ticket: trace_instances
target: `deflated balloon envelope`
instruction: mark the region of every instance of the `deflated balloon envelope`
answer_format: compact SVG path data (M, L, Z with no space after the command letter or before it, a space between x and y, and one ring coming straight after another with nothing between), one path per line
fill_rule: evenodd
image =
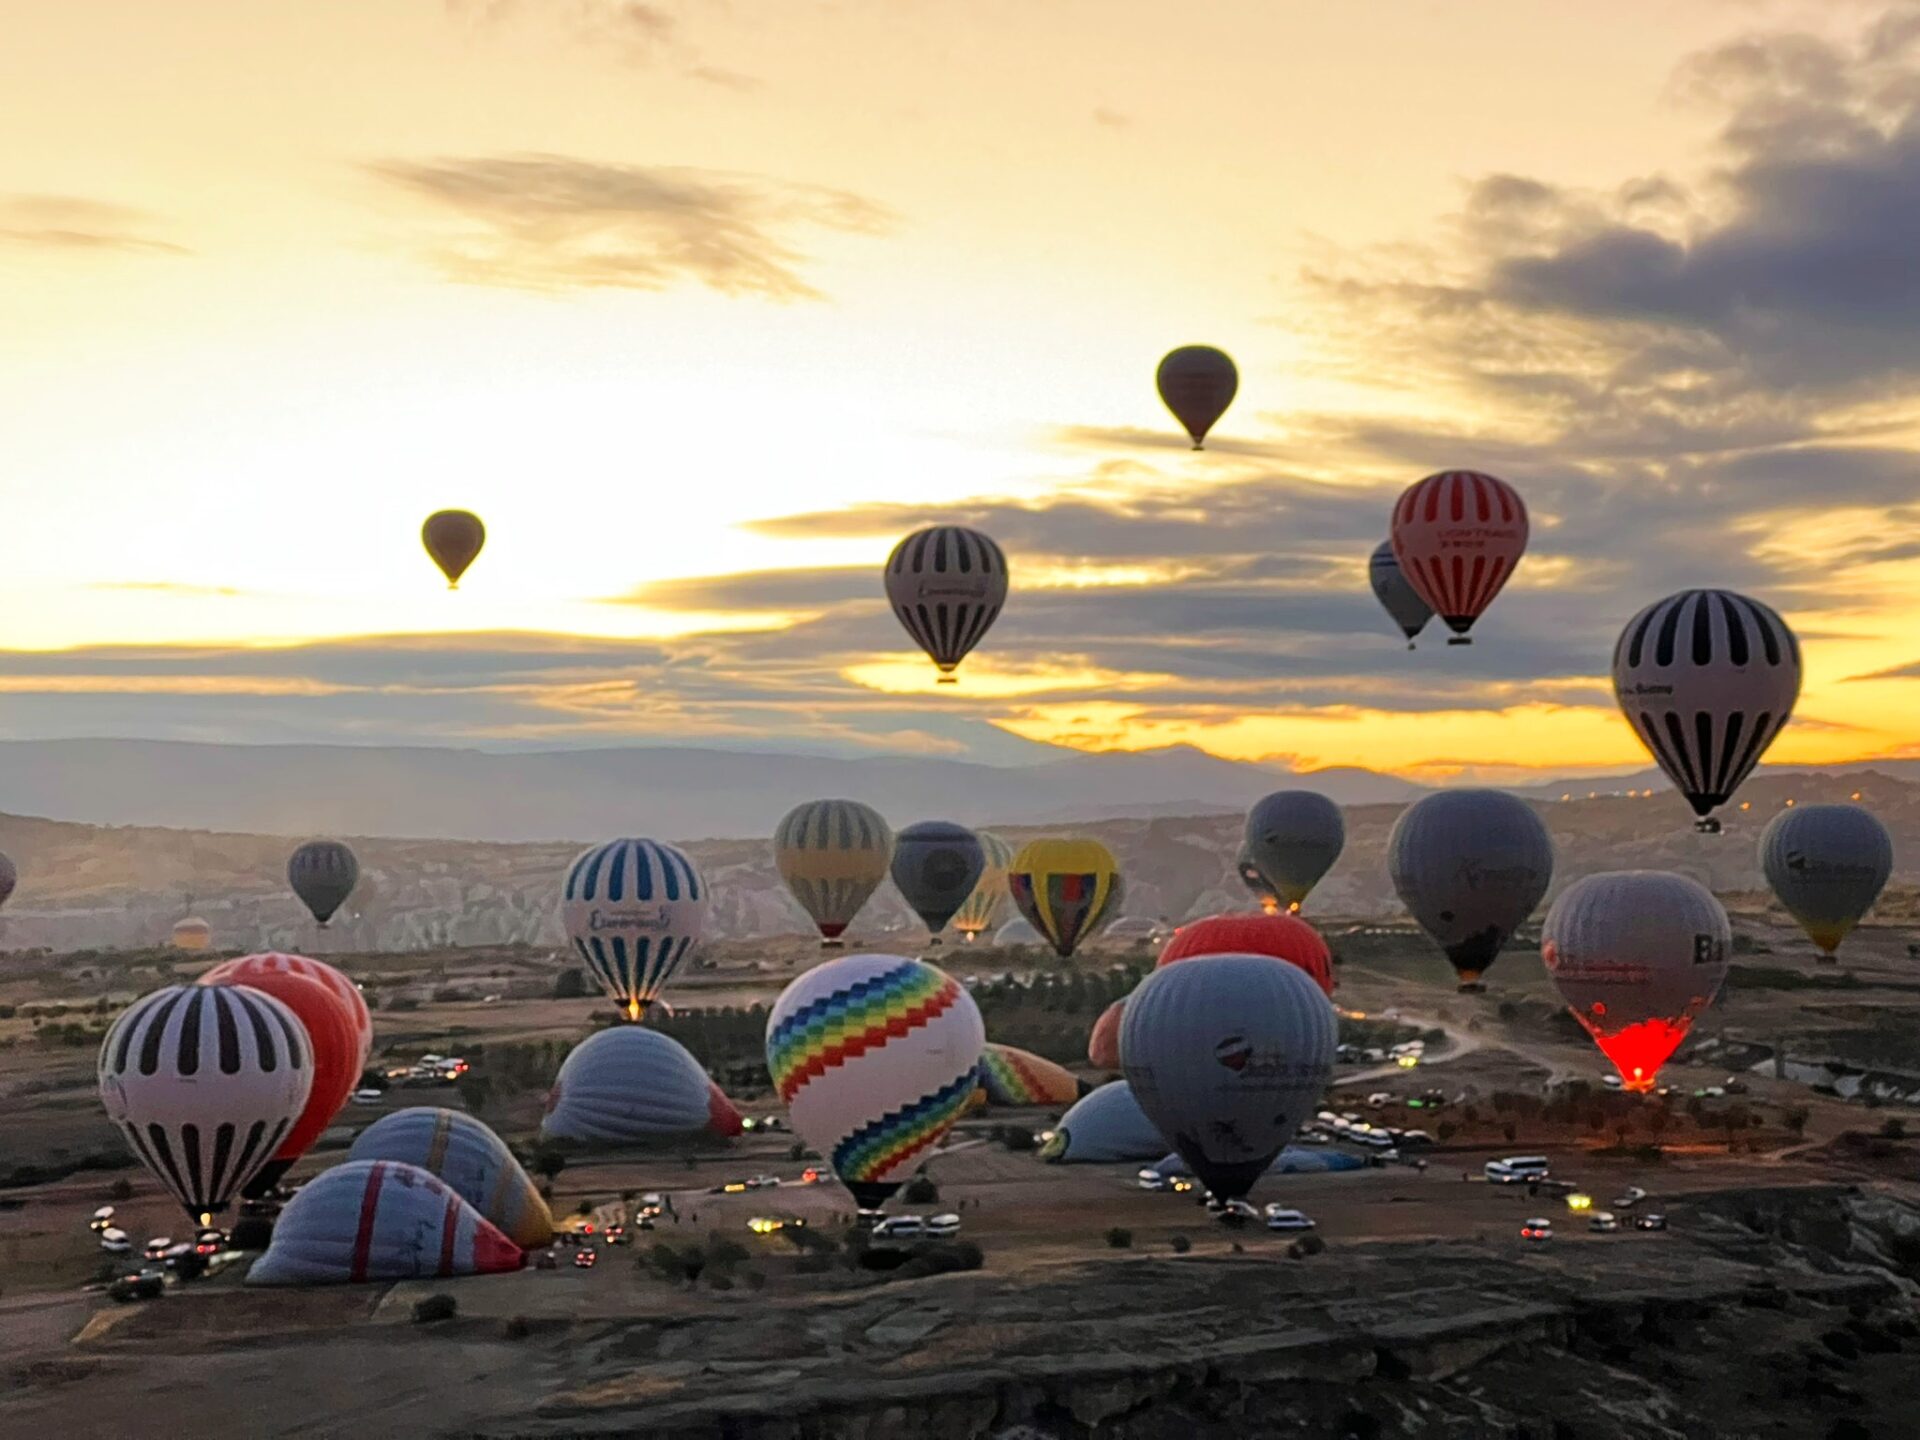
M409 1107L381 1117L356 1137L347 1157L352 1161L388 1160L414 1165L434 1175L519 1246L531 1249L549 1244L553 1233L552 1215L533 1182L496 1133L472 1115L439 1107Z
M1491 789L1440 790L1410 805L1397 820L1388 840L1388 865L1395 889L1408 911L1446 953L1464 990L1476 987L1514 930L1526 920L1548 889L1554 868L1551 836L1532 808L1513 796Z
M742 1117L693 1055L671 1037L635 1024L599 1031L575 1047L565 1058L547 1098L541 1137L602 1146L642 1144L704 1133L727 1137L741 1133Z
M1764 830L1759 847L1763 869L1778 900L1829 957L1876 901L1891 873L1893 861L1892 837L1872 813L1851 804L1801 805L1781 811Z
M1093 1090L1079 1100L1053 1128L1052 1135L1039 1152L1042 1159L1057 1163L1110 1163L1154 1160L1164 1155L1170 1145L1158 1126L1149 1118L1125 1080L1115 1080Z
M980 1064L980 1082L990 1105L1012 1107L1072 1104L1081 1094L1081 1083L1065 1068L1028 1051L1009 1046L987 1043Z
M1217 954L1156 968L1130 996L1122 1025L1121 1054L1126 1079L1143 1110L1217 1198L1241 1199L1318 1105L1332 1075L1336 1030L1334 1012L1324 993L1304 971L1266 956Z

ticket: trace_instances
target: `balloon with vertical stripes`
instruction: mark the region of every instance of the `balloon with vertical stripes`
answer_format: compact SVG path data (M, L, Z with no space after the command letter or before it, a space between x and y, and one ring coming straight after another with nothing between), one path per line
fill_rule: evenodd
M1448 644L1470 644L1468 632L1511 577L1527 545L1530 524L1525 504L1512 487L1491 475L1461 470L1432 474L1409 488L1395 505L1390 532L1392 549L1403 575L1416 593L1455 633Z
M823 937L823 948L836 948L845 930L888 874L895 839L885 820L871 806L847 799L824 799L802 803L783 817L773 836L774 857L781 879Z
M1709 816L1733 795L1789 721L1801 684L1801 657L1797 640L1780 616L1764 604L1729 590L1695 589L1680 592L1643 609L1621 632L1612 660L1616 699L1635 733L1701 820L1697 828L1717 832L1719 824Z
M579 960L632 1021L640 1019L701 938L708 907L707 890L693 861L679 848L651 840L622 838L585 850L570 866L564 882L561 917L564 930Z
M108 1119L119 1129L133 1153L198 1221L220 1214L251 1177L270 1160L306 1106L314 1075L309 1039L300 1021L284 1003L248 986L217 984L171 986L141 998L120 1015L105 1037L98 1060L99 1090Z
M1000 613L1008 591L1008 567L1000 546L988 536L963 526L945 525L918 530L898 543L885 565L885 594L902 626L935 663L941 684L956 683L952 672L979 643Z
M1008 900L1007 871L1015 850L1009 843L990 832L980 831L978 835L984 851L985 865L971 893L949 923L970 943L996 924Z

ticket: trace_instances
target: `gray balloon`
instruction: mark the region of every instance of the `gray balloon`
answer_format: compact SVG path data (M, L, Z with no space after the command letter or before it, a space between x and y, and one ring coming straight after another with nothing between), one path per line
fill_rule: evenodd
M357 860L349 847L338 841L320 840L303 843L288 860L288 880L297 897L305 904L319 924L324 927L354 889L358 878Z
M0 906L4 904L14 891L17 883L17 871L13 861L3 853L0 853Z
M1892 840L1884 825L1868 811L1851 804L1796 806L1782 811L1764 830L1759 847L1762 866L1776 897L1829 957L1871 906L1890 877L1893 861Z
M1216 1198L1243 1198L1321 1101L1332 1074L1337 1025L1331 1003L1305 972L1263 956L1229 954L1185 960L1156 970L1132 993L1122 1023L1120 1045L1123 1071L1139 1105Z
M1488 789L1441 790L1410 805L1397 820L1388 842L1389 871L1396 891L1409 912L1444 951L1457 972L1463 990L1478 989L1481 975L1494 962L1507 939L1529 916L1549 889L1554 861L1551 837L1531 807L1507 793Z
M1346 833L1340 808L1324 795L1308 790L1287 790L1268 795L1251 808L1245 826L1246 852L1284 905L1295 911L1342 853Z
M891 861L891 877L912 910L923 920L931 934L936 937L971 894L985 868L985 848L976 834L965 827L947 821L927 821L908 826L896 835Z
M1052 1129L1052 1136L1040 1149L1040 1158L1055 1163L1109 1163L1154 1160L1167 1153L1167 1141L1157 1127L1144 1113L1125 1080L1116 1080L1101 1086L1081 1097Z
M1435 613L1405 577L1389 539L1381 543L1372 554L1369 571L1370 582L1374 593L1391 618L1407 638L1409 651L1415 648L1413 641Z

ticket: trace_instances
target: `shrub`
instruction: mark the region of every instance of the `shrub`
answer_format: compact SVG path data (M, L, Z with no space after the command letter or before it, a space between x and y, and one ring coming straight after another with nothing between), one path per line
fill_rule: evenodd
M116 1202L123 1202L133 1199L133 1188L130 1181L123 1177L115 1180L108 1189L107 1193L109 1200Z
M940 1197L937 1185L925 1173L918 1173L910 1180L902 1191L903 1200L909 1204L928 1204L937 1203Z
M1325 1241L1316 1235L1304 1235L1294 1240L1288 1247L1287 1254L1290 1259L1298 1260L1323 1253L1326 1248Z
M1132 1232L1128 1229L1121 1227L1112 1227L1106 1233L1106 1241L1110 1248L1121 1249L1131 1248L1133 1239Z
M551 994L552 999L558 1000L586 998L590 994L584 970L580 967L570 967L561 971L555 978Z
M1170 1239L1171 1247L1176 1254L1187 1254L1191 1249L1191 1241L1185 1234L1177 1234Z
M977 1244L965 1240L935 1244L922 1248L895 1269L895 1274L901 1278L911 1279L946 1273L955 1273L978 1270L984 1265L984 1253Z
M413 1319L415 1323L432 1323L451 1319L457 1314L457 1303L453 1296L439 1292L416 1302L413 1308Z
M1882 1137L1890 1139L1904 1139L1906 1135L1906 1127L1902 1118L1895 1116L1886 1119L1879 1128L1879 1133Z
M515 1316L510 1318L503 1324L503 1337L509 1340L518 1340L526 1338L531 1334L531 1323L526 1316Z

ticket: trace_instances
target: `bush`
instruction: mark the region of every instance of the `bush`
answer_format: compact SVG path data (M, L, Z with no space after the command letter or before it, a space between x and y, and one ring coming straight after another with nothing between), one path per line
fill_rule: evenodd
M997 1127L993 1134L993 1138L1011 1153L1029 1153L1037 1148L1037 1143L1032 1132L1023 1127L1009 1125Z
M1882 1137L1896 1140L1906 1138L1906 1127L1902 1118L1896 1116L1887 1118L1879 1128L1879 1133Z
M551 999L560 1000L586 998L591 992L588 987L584 970L580 967L570 967L561 971L555 978L551 994Z
M130 1181L123 1177L115 1180L108 1189L107 1193L109 1200L116 1202L123 1202L133 1199L133 1188Z
M1133 1239L1132 1232L1128 1229L1121 1227L1112 1227L1106 1233L1106 1241L1110 1248L1121 1249L1131 1248Z
M909 1204L929 1204L938 1203L940 1196L937 1185L924 1172L916 1175L907 1183L902 1192L903 1200Z
M429 1296L417 1302L413 1308L413 1319L415 1323L432 1323L451 1319L457 1314L457 1303L453 1296L442 1293Z
M904 1279L921 1278L938 1274L977 1271L984 1265L984 1253L976 1243L962 1240L931 1245L917 1251L894 1271L897 1276Z
M1316 1235L1305 1235L1294 1240L1287 1249L1287 1254L1290 1259L1298 1260L1323 1253L1326 1248L1325 1241Z
M518 1340L526 1338L531 1334L531 1323L526 1316L515 1316L510 1318L503 1324L503 1337L509 1340Z
M1191 1249L1191 1241L1185 1234L1177 1234L1170 1239L1171 1247L1176 1254L1187 1254Z

